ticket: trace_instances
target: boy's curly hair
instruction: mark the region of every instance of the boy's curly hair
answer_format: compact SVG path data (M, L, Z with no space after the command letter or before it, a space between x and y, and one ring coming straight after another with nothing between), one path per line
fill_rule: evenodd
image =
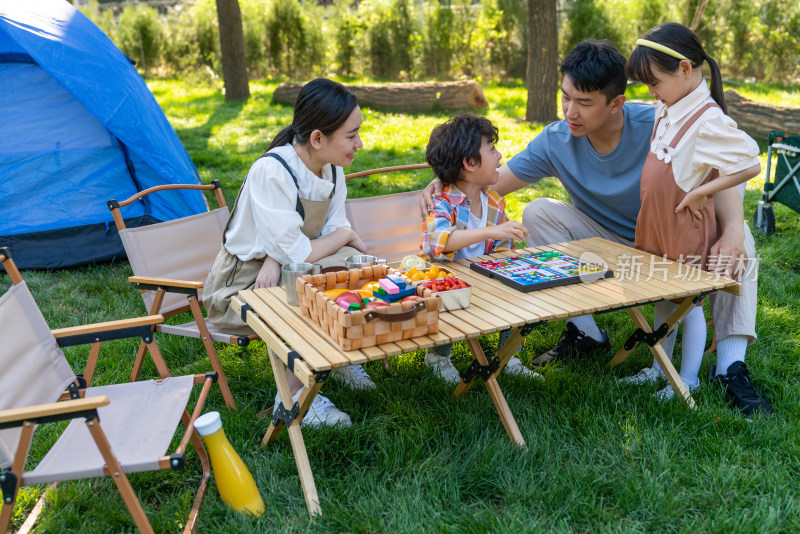
M483 137L489 142L496 142L498 138L498 129L487 118L468 113L460 113L444 123L435 126L431 133L426 149L426 160L430 164L435 175L446 185L453 184L462 177L463 165L464 158L481 163L480 151Z

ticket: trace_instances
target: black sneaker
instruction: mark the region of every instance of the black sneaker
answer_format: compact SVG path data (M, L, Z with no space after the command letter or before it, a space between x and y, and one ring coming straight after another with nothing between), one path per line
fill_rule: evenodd
M572 358L582 356L586 356L599 351L611 351L611 346L607 334L605 330L601 330L603 337L603 341L598 341L588 336L582 331L577 328L573 323L567 322L567 329L562 335L557 345L549 351L539 356L532 361L531 367L536 368L555 360L563 361Z
M749 418L754 415L762 415L769 418L774 412L773 407L759 395L752 383L746 363L737 361L728 368L728 373L724 375L717 375L712 379L712 383L717 382L724 388L726 398L735 408L739 409L744 417Z

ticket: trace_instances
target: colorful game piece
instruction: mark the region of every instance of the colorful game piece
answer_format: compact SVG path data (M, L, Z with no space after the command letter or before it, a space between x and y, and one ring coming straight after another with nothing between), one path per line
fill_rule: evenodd
M387 293L391 295L397 294L400 288L392 281L387 278L379 279L379 283L382 289Z
M577 259L559 252L550 250L494 260L471 263L470 268L489 277L494 278L511 287L524 292L614 276L612 271L591 263L582 262Z

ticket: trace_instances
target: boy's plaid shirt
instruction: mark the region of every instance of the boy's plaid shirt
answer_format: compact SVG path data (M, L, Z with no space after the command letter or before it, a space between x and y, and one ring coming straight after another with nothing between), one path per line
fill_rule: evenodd
M444 252L445 244L449 236L453 231L466 229L469 220L470 202L466 195L454 185L444 186L442 198L437 198L433 209L422 223L421 230L421 251L434 261L451 260L456 251ZM487 226L494 226L506 222L505 209L505 201L492 188L486 188L488 199ZM514 243L512 239L498 241L490 239L485 241L484 254L492 253L500 244L503 248L514 249Z

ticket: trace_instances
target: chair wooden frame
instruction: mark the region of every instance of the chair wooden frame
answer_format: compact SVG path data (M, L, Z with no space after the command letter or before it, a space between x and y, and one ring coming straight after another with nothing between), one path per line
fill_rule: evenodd
M58 329L51 332L59 347L92 344L85 375L78 374L68 390L64 392L58 402L4 410L0 411L0 429L18 427L22 429L15 457L11 467L0 472L0 485L3 495L2 511L0 515L0 533L7 532L19 489L24 485L23 476L36 425L51 422L84 418L87 427L105 462L104 474L112 478L138 529L144 533L153 533L152 528L132 487L104 432L98 416L98 409L111 403L109 397L104 395L85 398L86 386L83 378L92 374L96 365L100 344L104 341L140 336L163 379L171 376L161 354L152 337L152 326L164 319L160 315ZM201 413L213 383L217 381L216 373L192 375L194 385L203 384L191 416L185 408L180 420L187 430L172 454L159 457L157 461L158 469L180 469L184 466L186 449L190 442L197 452L202 470L202 479L197 489L184 532L192 532L196 525L198 513L210 479L210 464L204 445L194 428L194 422ZM0 260L14 285L22 283L23 279L15 265L7 248L0 248ZM27 522L34 523L41 507L36 508Z
M167 318L187 312L191 313L203 344L213 368L219 377L219 386L228 407L235 410L236 405L213 342L212 336L203 315L199 293L203 287L205 280L184 280L136 275L128 278L129 282L136 284L142 295L147 291L155 291L155 297L149 311L150 314L160 314ZM125 230L126 226L120 210L138 200L148 195L162 191L183 189L188 190L213 191L220 208L228 208L218 179L207 185L187 184L172 184L153 187L139 192L124 201L110 200L106 203L111 211L118 232ZM188 302L185 306L166 312L161 310L164 298L168 292L186 295ZM131 381L135 381L141 370L145 351L144 343L140 345L131 375ZM240 346L245 346L258 336L248 336L232 335L221 341ZM160 324L154 326L155 331L162 332L164 327Z

